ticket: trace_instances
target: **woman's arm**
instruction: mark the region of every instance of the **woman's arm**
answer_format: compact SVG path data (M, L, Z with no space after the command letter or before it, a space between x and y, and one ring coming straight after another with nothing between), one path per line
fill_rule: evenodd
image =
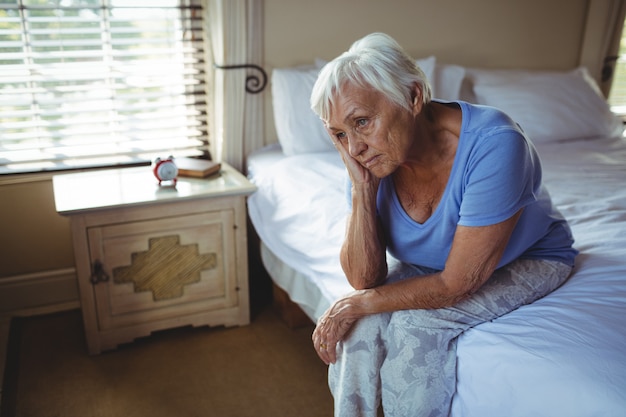
M498 224L481 227L458 226L453 241L452 247L443 271L425 276L418 276L378 287L356 291L336 301L319 320L313 335L313 341L319 356L326 363L333 363L336 359L335 345L341 340L356 320L366 315L408 309L431 309L451 306L468 297L480 288L491 276L500 260L522 211L522 209L510 218Z
M386 254L386 245L382 226L377 218L376 201L380 180L373 175L352 156L349 149L351 145L345 134L337 133L329 130L329 136L343 160L351 180L352 211L347 221L345 238L340 253L340 262L349 283L356 289L371 288L381 284L386 278L387 273ZM342 137L341 141L338 136Z
M380 285L386 278L387 273L386 254L386 248L382 227L376 216L376 198L378 187L378 181L352 185L352 212L347 223L346 236L340 254L340 261L349 283L356 289L363 289L370 288Z
M516 214L503 222L488 226L476 227L458 226L453 241L452 247L443 271L430 275L412 278L370 290L361 294L363 302L359 304L358 314L363 315L389 311L412 309L433 309L451 306L472 295L491 277L502 256L523 209L520 209Z

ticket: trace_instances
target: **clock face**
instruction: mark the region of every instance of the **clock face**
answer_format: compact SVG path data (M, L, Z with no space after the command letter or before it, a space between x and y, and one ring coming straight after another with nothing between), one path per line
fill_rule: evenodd
M177 176L178 170L175 164L171 161L164 161L158 166L157 171L158 177L162 180L172 180Z

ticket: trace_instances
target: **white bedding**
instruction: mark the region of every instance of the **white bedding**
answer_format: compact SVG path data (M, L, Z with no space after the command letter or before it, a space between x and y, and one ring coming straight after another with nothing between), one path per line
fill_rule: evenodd
M574 274L561 288L531 305L523 307L507 315L469 330L460 337L458 347L458 386L453 401L452 416L556 416L626 416L626 142L621 136L542 143L537 145L544 167L544 178L555 202L570 223L580 252ZM259 190L248 199L250 217L265 247L263 258L273 279L315 321L335 299L351 289L343 277L337 258L344 233L346 211L345 172L337 152L332 151L284 156L279 146L272 146L249 156L249 174Z

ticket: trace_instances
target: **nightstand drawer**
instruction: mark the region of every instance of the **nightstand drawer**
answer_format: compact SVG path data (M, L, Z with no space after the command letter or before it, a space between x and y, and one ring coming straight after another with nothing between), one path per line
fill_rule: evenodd
M238 302L235 263L235 246L233 211L227 210L99 227L92 227L88 230L92 268L99 264L108 280L93 284L99 328L103 330L163 319L173 314L185 315L236 306Z

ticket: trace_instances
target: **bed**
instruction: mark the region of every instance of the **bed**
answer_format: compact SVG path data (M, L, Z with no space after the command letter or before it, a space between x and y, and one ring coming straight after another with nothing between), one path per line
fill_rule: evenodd
M463 334L458 343L458 383L452 406L452 416L581 416L626 416L626 141L623 136L621 122L613 115L594 82L584 68L562 71L494 70L439 64L434 56L417 60L431 81L435 97L445 100L459 99L499 107L506 111L524 128L539 151L543 164L545 182L557 206L569 221L580 252L573 275L561 288L536 302L490 322L481 324ZM272 97L278 142L248 156L248 174L258 189L249 199L249 216L261 241L261 258L274 283L314 321L341 295L351 290L343 276L337 257L344 233L347 204L345 187L346 173L320 122L308 107L308 96L322 61L309 66L274 70L272 77Z

